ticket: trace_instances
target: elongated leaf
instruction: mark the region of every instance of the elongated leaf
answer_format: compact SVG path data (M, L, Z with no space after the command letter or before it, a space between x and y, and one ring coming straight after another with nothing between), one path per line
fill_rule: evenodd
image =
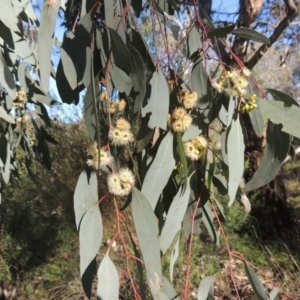
M108 255L108 253L106 253L100 264L97 274L98 278L97 293L97 297L98 297L102 300L118 300L119 298L119 277L118 272L115 266Z
M104 34L108 33L110 36L111 49L112 51L115 65L119 67L124 67L129 71L133 70L132 69L131 57L129 49L126 46L120 35L114 30L110 28L108 28L104 33Z
M266 141L266 147L263 158L251 180L246 184L245 188L245 192L255 189L259 188L267 184L276 176L280 169L282 163L285 159L288 153L290 145L290 135L286 133L281 131L281 125L274 125L270 120L268 123Z
M0 3L0 18L3 23L9 28L14 31L19 31L18 27L17 26L18 20L15 14L12 4L10 0L1 0Z
M82 219L79 232L80 254L80 273L82 277L87 268L90 264L95 258L98 252L101 245L103 234L103 229L101 213L97 204L93 204L87 211L84 215Z
M163 276L162 281L162 287L165 292L166 296L167 294L168 299L177 300L181 299L180 298L179 295L175 290L171 283L170 283L168 279Z
M151 95L147 105L142 109L143 116L150 112L151 114L149 124L147 125L151 128L159 127L166 131L169 105L169 91L167 81L159 67L156 72L154 72L150 81L151 89Z
M278 294L279 293L279 289L276 287L275 286L269 294L269 300L274 300Z
M97 203L98 199L98 186L96 173L92 172L90 177L89 180L86 172L82 172L79 177L75 190L74 195L74 206L76 226L78 230L79 229L79 225L83 215L84 215L89 208Z
M77 74L76 69L74 65L74 57L73 52L74 44L73 42L74 34L73 32L69 32L64 38L62 45L61 52L61 59L65 76L67 78L69 85L73 91L77 86Z
M187 55L189 59L192 55L193 54L200 49L201 49L202 44L202 40L201 36L198 31L198 30L195 25L190 32L188 36L188 48Z
M294 105L299 106L298 102L293 98L289 95L283 92L277 90L271 89L267 89L268 92L271 93L275 100L282 101L285 103L285 106L289 106Z
M228 205L231 206L235 199L237 190L241 179L243 175L244 167L244 154L245 146L243 133L239 119L233 120L231 125L228 129L229 133L228 132L227 142L228 160L229 174L228 189L228 193L230 200Z
M135 94L136 92L134 107L134 113L138 112L142 105L146 92L146 70L144 62L142 57L138 50L133 46L131 45L127 45L128 50L130 51L131 57L131 61L132 67L131 76L133 83L133 87Z
M8 123L15 124L15 122L11 115L7 114L7 113L3 107L1 105L0 108L0 118L8 122Z
M270 45L270 41L268 38L254 30L249 28L238 28L234 30L231 33L242 38L255 41L258 42L268 45Z
M8 67L5 61L1 50L0 57L0 82L2 85L6 90L12 99L15 99L16 95L15 83L14 80L13 76Z
M182 138L181 133L177 132L176 135L176 148L180 161L179 171L181 178L181 180L184 180L184 189L185 189L187 178L187 160L184 152L184 148Z
M194 64L191 75L191 80L193 89L198 93L198 97L202 98L202 97L206 96L209 92L210 81L209 80L208 75L205 69L201 59L198 59L196 63Z
M172 252L171 250L170 265L170 277L171 283L173 280L173 275L174 265L179 255L179 246L180 238L179 236L176 242L173 247Z
M159 147L156 155L153 162L150 167L145 177L142 188L142 192L148 200L153 210L154 210L159 197L163 189L167 183L175 165L175 161L173 153L173 134L169 131L162 141Z
M39 65L40 69L40 73L41 85L44 92L48 93L49 87L50 76L51 68L51 62L52 42L52 38L54 31L58 12L60 5L60 1L54 1L53 5L47 5L47 2L44 3L42 9L40 21L41 19L39 30L38 43Z
M244 261L246 274L249 280L253 290L258 300L268 300L268 297L260 280L254 271L248 264L249 263L245 262Z
M10 144L9 141L6 145L6 160L2 162L4 166L0 168L2 173L2 177L5 183L7 184L9 182L10 176L10 171L11 155ZM1 165L1 160L0 163Z
M232 24L232 25L222 27L213 29L207 36L209 38L219 38L226 37L227 34L231 33L234 28L236 24Z
M147 279L150 289L154 299L160 300L164 299L168 299L167 295L163 291L161 287L162 285L162 275L160 255L160 251L158 239L158 224L152 208L149 203L149 202L141 192L133 186L132 195L132 212L134 223L142 254L146 271Z
M282 131L286 132L300 139L300 109L298 106L292 105L290 107L286 107L284 102L280 101L269 101L261 99L257 99L257 103L260 110L265 118L269 118L274 124L282 124L283 126Z
M257 136L260 137L262 136L264 129L264 120L260 110L258 109L252 109L249 114L253 128Z
M197 299L200 300L207 300L213 299L214 293L214 278L213 276L209 276L204 278L203 278L200 283L198 290Z
M179 230L181 229L181 224L184 217L185 211L186 211L190 196L190 184L188 179L187 187L182 195L182 189L180 188L177 193L173 200L168 212L165 223L162 229L159 241L160 241L160 247L163 254L165 254Z
M104 0L105 14L105 21L108 27L113 27L114 23L114 2L110 0Z
M192 124L188 129L186 132L185 131L182 137L182 141L185 142L194 138L202 133L202 129L201 129L197 126Z
M211 209L210 208L206 202L205 206L202 207L203 212L202 217L202 219L206 228L207 228L209 234L213 241L219 246L219 235L217 231L213 225L213 220L215 216Z
M123 92L127 94L125 95L129 95L131 90L133 86L133 84L132 80L123 70L112 64L109 70L109 71L111 79L115 87L119 92Z

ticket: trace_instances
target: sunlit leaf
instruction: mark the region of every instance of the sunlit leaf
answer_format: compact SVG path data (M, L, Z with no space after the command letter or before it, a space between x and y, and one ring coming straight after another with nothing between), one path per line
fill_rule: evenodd
M119 277L118 272L115 266L111 260L108 254L109 253L106 253L100 264L97 274L98 279L97 292L97 297L98 297L102 300L118 300L119 298Z
M97 204L93 204L86 212L83 216L80 226L79 233L80 255L80 273L82 277L87 268L90 264L95 258L98 252L101 245L103 234L103 230L102 219L99 207Z
M231 206L235 199L237 190L241 179L243 175L244 167L244 152L245 148L244 137L239 118L238 120L233 120L228 130L227 144L228 158L229 175L228 188L228 193L230 200L228 205Z
M177 194L174 198L168 211L165 223L162 229L159 241L160 241L160 247L163 254L167 251L176 235L181 228L181 224L184 217L185 212L187 208L190 196L190 183L188 179L186 188L183 194L181 187L178 191Z
M96 204L98 200L98 187L97 176L95 172L90 173L90 178L88 178L88 175L84 170L80 175L78 179L74 194L74 206L76 226L78 230L82 217L90 207Z
M16 92L14 79L12 74L7 66L1 51L0 56L0 82L2 85L7 91L12 99L15 99L16 95Z
M17 26L18 20L15 14L15 13L14 9L10 0L1 0L0 3L0 20L9 28L14 31L19 31Z
M169 107L169 91L167 81L159 67L156 72L154 72L150 81L151 89L151 94L147 104L142 110L143 116L150 112L151 114L150 119L148 125L151 128L159 127L166 131L167 124L167 120Z
M153 162L150 167L145 177L142 188L142 192L148 200L153 210L154 210L159 197L163 189L167 183L175 165L175 161L173 153L173 134L169 131L161 142Z
M158 227L157 220L154 213L152 208L149 203L149 202L141 192L133 186L132 195L132 213L135 227L141 250L146 271L147 279L152 295L154 299L168 299L161 287L162 285L162 275L160 255L160 251L158 239Z
M270 45L270 40L265 36L250 28L237 28L232 31L232 34L245 39L251 40L262 43L268 45Z
M132 79L121 69L116 66L112 64L111 63L109 71L111 79L115 87L119 92L123 92L127 94L125 95L129 95L133 85Z
M201 280L198 290L197 297L198 300L209 300L213 299L214 295L214 277L212 276L207 276Z
M258 109L254 109L250 111L249 114L253 128L257 136L260 137L262 136L264 129L264 120L261 111Z
M47 5L47 2L44 3L42 9L40 21L41 20L39 29L38 42L39 65L40 73L41 84L43 91L47 93L49 89L50 74L51 68L51 62L52 42L52 38L54 31L58 12L60 5L60 1L54 1L53 5Z
M258 167L251 180L247 183L245 187L245 191L247 192L251 190L259 188L269 183L276 176L280 169L282 163L285 159L288 153L290 145L290 135L286 133L281 131L281 125L276 125L269 121L268 124L266 138L266 146L263 157Z
M293 105L286 107L284 101L269 101L261 99L257 99L257 103L260 110L265 118L269 118L274 124L282 124L283 126L282 131L286 132L300 139L300 109L297 105Z
M268 300L268 297L261 282L259 278L254 271L248 264L249 263L245 262L244 261L246 274L249 280L253 290L258 300Z
M7 113L3 107L1 105L0 107L0 118L12 124L15 124L15 122L11 115L7 114Z

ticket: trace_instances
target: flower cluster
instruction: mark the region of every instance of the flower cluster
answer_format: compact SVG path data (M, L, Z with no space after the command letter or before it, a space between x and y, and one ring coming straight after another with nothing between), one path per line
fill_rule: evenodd
M246 103L242 103L241 105L241 109L239 110L243 113L246 112L250 113L249 112L252 110L257 107L256 100L256 96L257 98L256 94L251 94L247 102Z
M208 146L208 142L205 137L201 136L198 136L193 139L184 143L184 150L186 157L187 157L192 160L195 161L201 158L206 152Z
M97 145L96 141L95 143L89 146L87 150L88 155L91 157L91 158L87 160L87 165L88 165L96 169L98 169L99 165L99 156L100 158L100 168L110 164L111 162L111 157L107 151L103 149L100 149L100 156L99 154L97 146Z
M107 183L110 194L111 193L117 196L125 196L127 195L131 192L133 185L134 187L135 179L133 172L127 168L121 168L118 173L113 173L107 176Z
M212 82L212 86L219 92L225 92L227 95L232 96L240 96L245 94L246 92L246 88L248 85L247 77L251 76L250 75L250 71L248 69L244 68L242 72L235 70L225 72L219 79L217 82L215 81Z
M187 113L186 109L182 108L183 107L178 107L173 111L172 115L169 115L168 118L168 124L172 129L175 132L185 132L191 125L193 120L190 114Z
M110 100L109 111L111 114L115 114L117 112L123 112L125 110L126 106L126 101L123 99L121 99L121 100L117 102L111 101ZM106 92L105 93L104 91L100 93L99 98L102 101L107 101L109 99Z
M112 142L113 145L118 146L125 146L134 141L134 137L131 131L131 126L129 122L123 118L120 118L116 120L116 125L109 133L109 138Z
M179 98L183 105L186 109L191 109L195 107L198 101L198 96L197 92L193 91L194 92L189 92L185 90L182 90L179 94Z

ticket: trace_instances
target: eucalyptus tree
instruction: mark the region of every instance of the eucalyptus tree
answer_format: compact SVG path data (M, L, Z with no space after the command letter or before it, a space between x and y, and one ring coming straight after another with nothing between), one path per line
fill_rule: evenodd
M62 102L78 104L80 91L86 88L84 100L84 114L90 145L86 151L86 167L79 176L74 195L74 209L80 244L80 274L86 295L91 298L93 277L97 273L98 281L96 294L99 299L119 299L120 277L130 280L135 299L146 299L148 291L154 299L185 299L191 296L190 284L191 260L194 237L200 233L200 227L206 227L213 241L219 245L221 235L225 238L220 219L223 211L217 195L228 195L228 206L232 205L236 199L247 200L247 193L269 183L277 174L288 153L292 154L291 136L299 138L300 112L298 103L289 95L273 89L265 90L257 84L251 70L288 25L298 16L298 9L294 1L285 1L286 11L278 25L268 37L249 27L259 14L262 2L240 1L239 23L216 27L211 19L212 10L208 0L204 8L195 0L189 6L194 16L188 29L181 28L175 17L180 5L173 0L163 1L119 1L103 0L70 1L46 0L42 8L39 22L29 1L6 0L0 2L1 50L0 80L2 87L0 112L1 122L1 147L0 158L2 179L8 183L11 170L17 171L16 150L20 145L26 153L28 169L32 158L38 158L51 169L51 157L46 143L56 142L45 130L51 124L44 105L51 105L53 101L49 96L49 77L54 77ZM116 230L97 269L96 259L103 242L103 223L99 204L103 201L109 202L115 214ZM184 287L179 291L173 286L174 270L182 238L188 241ZM245 152L256 146L263 155L253 177L244 184ZM146 9L153 26L153 48L150 52L140 31L136 17ZM275 289L268 295L252 268L245 260L245 269L254 291L259 299L274 299L279 291ZM59 9L65 9L67 30L61 45L53 36ZM213 277L206 277L199 282L198 299L213 297ZM121 246L126 266L124 270L117 269L110 254L116 240ZM56 71L51 64L51 51L53 44L61 48L61 57ZM177 52L184 48L186 69L178 71ZM162 271L162 255L170 255L169 279ZM173 32L176 43L170 48L167 31ZM217 139L221 144L221 152L217 151L214 144ZM253 42L260 45L255 51L250 47ZM98 188L100 181L106 183L106 189ZM235 287L232 269L228 276ZM230 261L234 254L227 244ZM260 145L264 134L267 146ZM35 110L28 110L28 104L34 105ZM35 121L38 115L44 123ZM133 263L137 264L137 273L133 269ZM248 51L254 53L248 59ZM37 41L33 36L38 32ZM133 215L128 217L127 210Z

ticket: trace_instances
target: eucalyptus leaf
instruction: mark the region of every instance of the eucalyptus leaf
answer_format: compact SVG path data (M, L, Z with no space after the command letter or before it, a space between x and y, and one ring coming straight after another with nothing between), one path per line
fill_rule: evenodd
M276 176L280 169L281 165L286 158L289 150L290 144L290 135L286 133L281 131L281 125L276 125L269 121L268 124L266 136L266 146L263 157L254 175L250 181L246 184L245 188L245 192L255 189L259 188L267 184Z
M264 120L261 111L258 109L254 109L249 112L250 119L254 130L257 136L260 137L263 135L264 127Z
M241 28L243 27L232 30L232 34L245 39L251 40L262 43L268 45L270 45L270 40L265 36L250 28Z
M1 84L6 90L12 99L15 99L16 95L15 81L14 80L13 76L8 67L5 61L1 50L0 53L0 82Z
M40 74L41 84L43 91L47 93L49 89L50 76L51 66L52 39L54 32L57 16L60 5L60 1L54 1L53 5L47 5L47 1L43 5L41 15L41 21L39 29L38 43L39 63Z
M209 300L213 299L214 295L214 277L212 276L207 276L201 280L198 290L197 297L198 300Z
M11 115L7 114L7 113L3 107L1 105L0 108L0 118L8 122L8 123L15 124L15 122Z
M281 124L284 126L281 130L294 136L300 139L300 109L297 105L293 105L286 107L284 101L270 101L262 99L257 99L257 105L261 112L264 117L269 119L275 124Z
M234 28L235 28L236 24L232 24L232 25L216 28L209 32L207 36L209 38L214 38L218 39L219 38L226 37L227 34L231 33Z
M15 48L13 39L11 31L0 19L0 36L8 46L12 49L14 49Z
M268 297L260 280L254 271L249 265L247 262L244 262L246 274L249 280L253 290L258 300L268 300Z
M233 203L235 199L238 187L244 171L244 152L245 148L244 137L239 118L238 120L233 120L230 126L227 130L228 132L227 142L228 160L229 173L228 188L228 193L230 200L228 206L230 207Z
M97 176L95 172L90 173L90 178L88 178L88 175L84 170L80 175L77 182L74 194L74 206L76 226L78 231L81 220L83 216L89 208L96 204L98 200L98 187Z
M181 224L183 220L185 212L187 208L190 196L190 180L188 180L186 189L182 195L182 188L179 188L177 193L172 202L167 214L166 220L161 232L160 238L159 240L160 244L160 248L164 255L172 243L176 235L181 228Z
M142 187L142 192L148 200L153 210L154 210L157 203L159 197L168 181L171 174L173 170L175 165L175 161L173 151L173 134L169 131L161 142L155 157L145 177Z
M117 269L108 255L108 253L106 253L100 264L97 274L98 279L97 292L97 297L98 297L102 300L118 300L119 298L119 275Z
M95 258L98 252L101 245L103 234L103 228L102 219L99 207L96 203L89 208L83 216L80 226L79 233L80 255L80 273L82 277L87 268L90 264Z
M1 0L0 3L0 20L9 28L14 31L19 31L17 26L18 20L15 14L15 13L14 9L10 0Z
M146 106L142 108L142 112L143 116L150 112L151 114L150 119L148 125L151 128L159 127L166 131L167 126L167 122L169 106L169 90L167 82L159 67L156 72L154 72L150 81L151 89L151 93L150 98Z
M189 59L196 51L198 51L202 46L202 38L198 31L198 30L195 25L191 30L187 38L187 42L188 48L187 55Z
M285 104L285 106L289 106L294 105L299 106L298 102L293 98L289 95L283 92L277 90L271 89L267 89L268 92L271 93L274 98L274 100L283 101Z
M173 280L173 275L174 265L179 255L179 247L180 237L178 237L174 245L170 255L170 277L171 283Z
M145 267L146 271L147 279L153 298L158 300L163 299L167 300L168 298L161 288L162 284L162 273L160 255L160 251L158 239L158 227L157 220L154 213L152 208L149 203L146 197L137 189L133 186L132 193L132 211L133 219L142 254Z

